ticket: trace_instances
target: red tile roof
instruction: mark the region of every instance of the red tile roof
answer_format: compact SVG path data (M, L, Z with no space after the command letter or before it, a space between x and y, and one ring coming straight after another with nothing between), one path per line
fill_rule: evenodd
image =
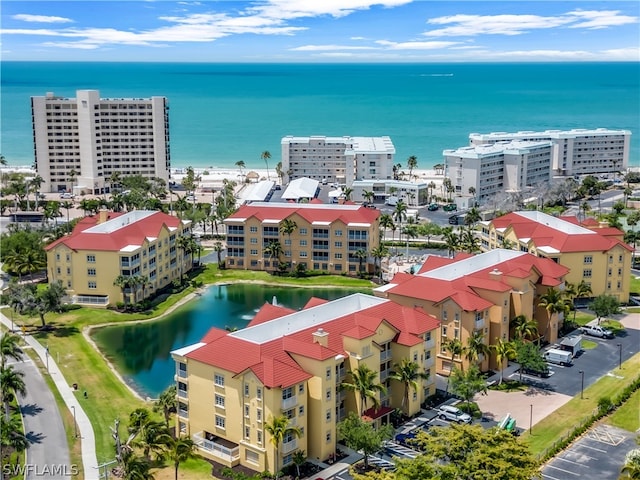
M318 360L324 360L340 355L346 355L343 344L343 335L364 338L374 335L379 325L384 322L397 331L396 342L405 345L415 345L424 340L418 336L439 327L439 322L434 316L426 314L421 308L410 308L389 301L365 309L359 312L338 317L323 323L321 327L325 333L326 347L315 341L313 333L318 330L318 326L306 328L262 344L258 344L239 338L233 334L213 327L201 341L206 344L186 354L187 358L206 363L237 374L249 369L256 374L266 387L287 387L311 377L293 359L297 355ZM262 308L268 316L278 313L286 315L286 309L265 304Z
M255 316L249 323L246 327L254 326L280 317L295 312L295 310L280 306L266 302L260 309Z
M363 420L374 420L382 417L391 413L394 409L391 407L382 406L377 408L372 407L364 411L362 416Z
M308 300L308 302L304 305L303 309L307 309L310 308L327 303L329 301L328 300L316 297L313 297Z
M85 231L99 223L99 215L85 217L76 225L72 233L68 236L62 237L48 245L45 250L50 250L58 245L63 244L73 250L112 251L118 251L129 245L141 245L146 238L158 236L162 228L169 227L177 228L180 224L180 219L158 211L136 221L130 223L109 233L91 233ZM124 214L110 212L108 220L112 220Z
M295 203L290 205L276 207L263 205L249 204L241 206L235 213L228 218L229 220L238 219L246 219L254 217L261 221L267 219L281 221L289 217L294 214L297 214L309 222L325 222L332 223L337 221L341 221L345 224L352 223L363 223L374 224L381 213L377 210L364 207L360 207L356 209L350 208L341 208L340 206L328 205L318 208L320 205L310 204L301 204Z

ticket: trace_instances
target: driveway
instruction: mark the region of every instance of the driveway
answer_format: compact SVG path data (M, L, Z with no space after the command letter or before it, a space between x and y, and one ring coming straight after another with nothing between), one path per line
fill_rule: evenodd
M23 416L26 435L30 442L27 452L27 467L26 480L41 480L45 478L49 480L68 480L73 472L70 463L70 458L64 426L53 395L39 371L31 360L28 360L14 364L16 370L23 372L27 395L23 397L18 396L21 410Z
M633 433L607 425L601 424L590 429L582 436L562 452L544 465L542 469L542 478L549 480L597 480L618 478L618 473L625 460L625 455L636 446Z

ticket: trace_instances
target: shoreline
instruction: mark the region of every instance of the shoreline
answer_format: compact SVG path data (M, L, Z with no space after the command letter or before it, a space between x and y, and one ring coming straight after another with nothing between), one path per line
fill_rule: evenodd
M140 320L120 321L109 322L87 326L82 329L82 334L87 342L100 356L107 366L121 383L137 398L142 401L148 403L157 400L148 396L145 397L130 384L126 380L117 367L105 354L91 337L91 333L95 329L118 326L149 323L155 321L160 320L172 313L179 308L202 296L207 289L214 286L221 286L239 284L252 284L294 288L341 288L358 290L362 287L347 287L331 285L306 285L284 284L276 284L260 280L236 280L232 281L217 282L205 285L190 293L177 302L160 315L150 318Z

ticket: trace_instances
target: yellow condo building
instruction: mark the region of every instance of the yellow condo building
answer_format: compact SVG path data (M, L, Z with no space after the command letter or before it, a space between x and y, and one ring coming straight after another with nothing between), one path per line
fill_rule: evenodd
M617 297L620 302L628 303L630 291L630 274L632 254L632 248L624 242L624 232L592 219L579 223L576 217L556 217L537 211L518 211L482 223L480 235L482 251L486 251L498 248L511 248L538 256L550 259L570 269L565 281L577 285L583 281L591 287L592 297L607 294Z
M475 334L487 346L495 344L499 338L507 342L510 338L510 321L518 315L537 321L538 333L550 342L555 342L558 337L558 329L563 319L561 314L548 315L546 310L538 306L540 297L550 288L563 289L568 269L548 259L539 258L527 253L510 250L497 249L480 255L459 254L454 259L432 255L428 257L419 272L415 275L400 273L395 275L390 283L374 290L377 295L391 300L402 305L418 306L441 321L440 332L436 337L437 345L436 370L438 374L449 375L453 367L468 369L470 362L466 356L452 356L445 346L451 339L458 339L464 347L468 345L468 339ZM476 362L481 371L500 368L494 356L479 356Z
M61 281L74 303L104 307L118 302L133 303L140 301L166 286L192 268L192 251L181 247L181 237L191 236L191 222L174 217L158 211L135 210L126 214L102 211L97 215L83 218L75 227L72 233L53 242L46 247L48 277L50 281ZM136 278L141 280L136 286L118 286L113 283L119 276Z
M200 342L171 352L176 364L179 430L195 439L201 455L227 466L242 465L256 471L274 471L291 464L295 451L304 451L307 457L328 460L336 453L336 424L350 412L356 412L378 423L388 422L391 412L403 405L404 385L389 377L395 366L405 358L416 363L419 371L430 374L427 380L418 380L419 389L410 392L404 411L410 415L419 411L421 403L435 391L434 375L435 335L439 321L419 308L409 307L369 295L354 294L331 302L314 298L299 312L266 303L247 328L233 333L213 327ZM362 410L358 393L339 388L352 377L348 374L362 365L377 373L377 382L388 387L379 397L380 407ZM276 450L266 427L272 419L286 415L290 424L300 429L301 436L286 436Z
M227 229L227 268L275 271L282 265L287 269L302 268L336 274L348 273L356 275L360 270L369 270L371 265L368 259L371 251L379 245L379 211L357 205L344 205L309 203L305 204L289 203L259 203L246 204L224 221Z

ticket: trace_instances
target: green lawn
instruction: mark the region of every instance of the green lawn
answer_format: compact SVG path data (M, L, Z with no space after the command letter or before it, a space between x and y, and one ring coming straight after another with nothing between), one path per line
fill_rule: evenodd
M608 419L607 423L620 428L633 432L637 432L640 427L640 390L636 390L631 396L627 402L616 410Z
M576 317L575 321L577 325L581 326L585 325L591 321L596 318L595 315L585 312L581 311L577 311L576 313Z
M597 409L597 404L599 399L607 396L612 398L627 385L631 384L638 376L640 365L640 353L636 355L622 364L622 370L615 369L614 376L604 376L592 385L584 389L584 400L577 396L535 425L534 434L525 436L525 441L529 443L532 453L538 456L555 443L565 437L584 419Z
M598 346L597 342L596 342L589 340L583 338L581 344L583 349L586 350L590 350L595 348Z
M637 278L633 275L631 275L630 286L630 292L631 294L640 295L640 278Z

